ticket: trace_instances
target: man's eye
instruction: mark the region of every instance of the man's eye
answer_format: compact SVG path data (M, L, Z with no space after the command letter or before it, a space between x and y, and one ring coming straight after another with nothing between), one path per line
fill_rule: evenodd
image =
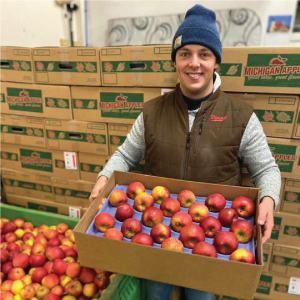
M180 55L183 57L187 57L188 55L188 53L182 52Z

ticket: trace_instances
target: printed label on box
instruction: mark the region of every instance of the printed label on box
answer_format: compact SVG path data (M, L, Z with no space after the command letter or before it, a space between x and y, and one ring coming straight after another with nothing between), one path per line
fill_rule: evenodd
M77 168L76 153L74 152L64 152L65 166L66 169L69 170L77 170Z
M290 279L289 290L288 288L288 293L298 295L300 295L300 278L292 277Z
M73 207L69 207L69 217L75 218L79 218L81 217L80 214L80 209L78 208Z

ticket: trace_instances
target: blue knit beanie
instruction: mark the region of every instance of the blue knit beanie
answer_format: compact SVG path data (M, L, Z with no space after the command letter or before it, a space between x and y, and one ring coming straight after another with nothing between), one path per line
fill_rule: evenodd
M171 57L173 62L175 61L176 51L182 47L189 44L198 44L204 46L208 48L213 52L217 59L217 62L220 63L222 59L222 45L219 34L216 24L216 16L214 12L198 4L193 7L187 11L185 18L183 22L179 27L173 39L172 48L172 52Z

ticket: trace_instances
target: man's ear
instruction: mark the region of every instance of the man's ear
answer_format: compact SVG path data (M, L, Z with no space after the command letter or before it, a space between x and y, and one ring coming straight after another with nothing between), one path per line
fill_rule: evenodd
M215 68L214 68L216 72L219 68L219 64L217 62L215 65Z

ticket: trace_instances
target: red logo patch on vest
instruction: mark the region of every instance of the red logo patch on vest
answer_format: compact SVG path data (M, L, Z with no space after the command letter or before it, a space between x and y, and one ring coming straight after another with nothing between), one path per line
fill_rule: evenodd
M214 122L222 122L226 120L227 116L222 117L214 116L216 115L211 115L211 116L210 120Z

